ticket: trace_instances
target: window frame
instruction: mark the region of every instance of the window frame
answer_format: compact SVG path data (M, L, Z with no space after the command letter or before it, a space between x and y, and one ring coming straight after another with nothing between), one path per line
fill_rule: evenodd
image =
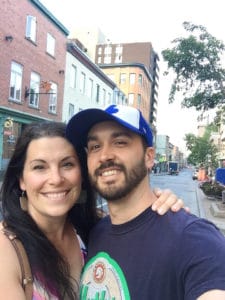
M14 61L12 61L11 64L10 84L9 91L9 99L16 102L21 102L22 90L22 86L23 70L23 66L20 64Z
M73 64L71 65L70 80L70 87L74 89L76 88L77 82L77 67Z
M55 57L55 50L56 40L54 36L50 33L48 31L47 35L46 48L46 52L50 55L54 57Z
M56 114L57 112L57 99L58 87L56 83L52 82L51 83L51 88L49 92L49 99L48 108L48 112L52 114Z
M34 108L38 108L39 106L39 102L40 84L40 75L37 73L32 71L31 73L30 80L29 97L29 106Z
M36 42L37 30L37 21L36 17L31 15L27 15L26 20L26 28L25 37L33 42Z

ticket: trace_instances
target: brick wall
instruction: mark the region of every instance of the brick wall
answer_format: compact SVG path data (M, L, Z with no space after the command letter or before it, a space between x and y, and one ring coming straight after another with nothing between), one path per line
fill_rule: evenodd
M59 70L65 70L66 46L67 36L45 12L40 10L32 1L26 0L0 0L1 13L0 24L0 105L45 118L49 118L57 120L61 120L62 107L64 83L64 74L59 74ZM30 87L30 79L31 71L38 73L41 77L41 81L51 81L57 84L58 88L58 102L56 115L48 113L48 101L49 95L40 95L39 108L35 109L28 106L28 98L25 100L25 87ZM23 66L22 95L22 102L20 103L9 101L10 72L12 60ZM26 15L31 15L37 18L37 35L36 44L25 38L26 26ZM53 57L46 53L46 49L47 33L49 33L56 39L55 52L55 56ZM6 41L4 36L13 36L13 41ZM39 92L45 92L43 89Z

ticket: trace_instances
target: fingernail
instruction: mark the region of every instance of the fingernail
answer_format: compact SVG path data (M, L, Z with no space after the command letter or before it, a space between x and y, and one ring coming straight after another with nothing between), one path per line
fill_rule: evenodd
M152 208L152 210L155 211L156 209L156 207L153 203Z
M159 215L163 214L163 210L164 209L160 208L157 210L158 214L161 214Z

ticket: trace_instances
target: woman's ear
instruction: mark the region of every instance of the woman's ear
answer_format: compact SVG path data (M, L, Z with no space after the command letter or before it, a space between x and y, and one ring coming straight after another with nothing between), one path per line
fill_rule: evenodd
M155 153L155 149L152 147L147 147L146 150L145 155L145 159L146 167L149 169L147 170L151 170L154 164Z
M19 185L21 190L26 190L24 182L22 178L20 178L19 181Z

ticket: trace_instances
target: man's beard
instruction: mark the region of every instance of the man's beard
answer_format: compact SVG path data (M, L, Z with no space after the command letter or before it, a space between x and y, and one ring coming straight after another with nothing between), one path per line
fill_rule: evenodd
M93 187L99 194L102 197L108 201L113 201L118 200L124 197L130 193L143 179L147 174L148 172L147 167L146 169L144 158L142 157L132 168L131 170L127 171L127 170L124 165L117 164L112 161L104 163L96 170L94 176L92 176L89 174L91 182ZM120 171L124 173L124 183L119 186L117 184L115 187L114 183L110 184L110 182L107 187L103 188L98 186L97 179L99 175L102 170L109 167L113 167L114 166L120 169Z

